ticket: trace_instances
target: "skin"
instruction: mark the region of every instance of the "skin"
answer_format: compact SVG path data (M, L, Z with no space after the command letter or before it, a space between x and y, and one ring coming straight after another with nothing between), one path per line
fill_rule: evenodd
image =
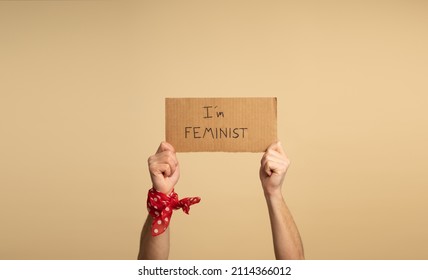
M178 161L173 146L166 142L162 142L155 154L149 157L148 162L149 170L153 186L157 191L169 194L174 188L180 176L180 170ZM159 260L168 259L170 244L170 233L169 226L164 233L154 237L151 234L150 229L152 222L152 217L148 215L141 233L139 254L138 255L138 259L147 260Z
M280 143L280 142L272 144L266 151L262 157L259 175L261 183L268 209L271 226L275 255L276 259L304 259L304 255L302 243L297 227L282 195L282 187L286 173L290 163ZM163 141L155 154L148 158L148 163L153 187L158 191L168 194L173 190L180 176L180 170L178 161L173 146ZM152 217L148 215L141 233L139 254L137 259L168 259L170 244L170 232L168 228L163 234L153 237L150 232Z
M302 242L297 227L282 195L282 187L286 172L290 164L290 162L285 153L280 142L278 142L271 145L262 157L260 170L259 174L267 205L269 214L272 233L275 256L277 260L304 259L304 254Z

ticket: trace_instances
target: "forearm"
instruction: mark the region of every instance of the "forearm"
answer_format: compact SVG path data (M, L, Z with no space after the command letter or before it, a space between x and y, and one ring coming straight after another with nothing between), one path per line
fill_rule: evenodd
M141 233L139 254L138 255L138 259L143 260L157 260L168 259L169 253L170 243L170 239L169 228L167 228L165 232L157 236L152 236L150 230L153 219L149 214L144 225Z
M274 247L275 257L280 260L297 259L304 259L304 254L302 242L297 227L291 214L280 192L273 194L265 194L265 196L268 208L272 232Z

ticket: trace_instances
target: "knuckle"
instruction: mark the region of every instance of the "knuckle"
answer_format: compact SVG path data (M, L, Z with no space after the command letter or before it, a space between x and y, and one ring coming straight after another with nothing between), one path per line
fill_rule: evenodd
M149 171L152 173L156 171L156 169L154 165L153 164L149 164Z
M164 169L165 167L165 170L169 175L171 171L171 169L170 165L166 164L165 163Z
M260 165L265 165L266 161L266 159L267 158L263 157L260 162L262 164Z
M147 161L150 166L154 160L154 156L150 156Z
M174 166L175 164L175 162L173 158L172 157L168 157L168 159L167 160L170 165Z
M165 156L169 157L168 158L173 156L173 152L169 150L163 152Z

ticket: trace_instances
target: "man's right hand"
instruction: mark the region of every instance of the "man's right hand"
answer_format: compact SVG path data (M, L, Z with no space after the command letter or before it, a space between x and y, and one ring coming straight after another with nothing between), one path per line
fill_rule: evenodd
M148 160L149 169L153 186L156 190L165 194L170 194L174 187L178 181L180 175L179 164L176 155L174 147L170 144L166 142L162 142L159 147L155 155L150 156Z

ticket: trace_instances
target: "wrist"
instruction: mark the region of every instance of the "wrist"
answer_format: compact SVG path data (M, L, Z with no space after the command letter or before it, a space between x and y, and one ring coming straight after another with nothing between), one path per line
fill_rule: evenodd
M152 188L158 192L162 193L166 195L170 195L174 190L174 186L170 188L166 187L159 187L154 184L153 183Z
M266 200L268 201L272 201L283 200L283 197L282 192L280 188L273 190L264 190L264 195Z
M280 190L279 192L269 193L265 193L265 197L267 208L269 209L269 213L271 214L275 213L278 214L278 210L282 208L282 204L283 206L285 203L285 201L281 192Z
M174 189L171 189L169 194L166 194L157 190L154 186L148 191L147 204L147 209L149 213L152 218L152 225L151 230L152 236L156 236L166 231L170 222L173 211L181 208L186 214L189 214L190 206L200 202L200 197L189 197L179 200L177 193L174 192Z

